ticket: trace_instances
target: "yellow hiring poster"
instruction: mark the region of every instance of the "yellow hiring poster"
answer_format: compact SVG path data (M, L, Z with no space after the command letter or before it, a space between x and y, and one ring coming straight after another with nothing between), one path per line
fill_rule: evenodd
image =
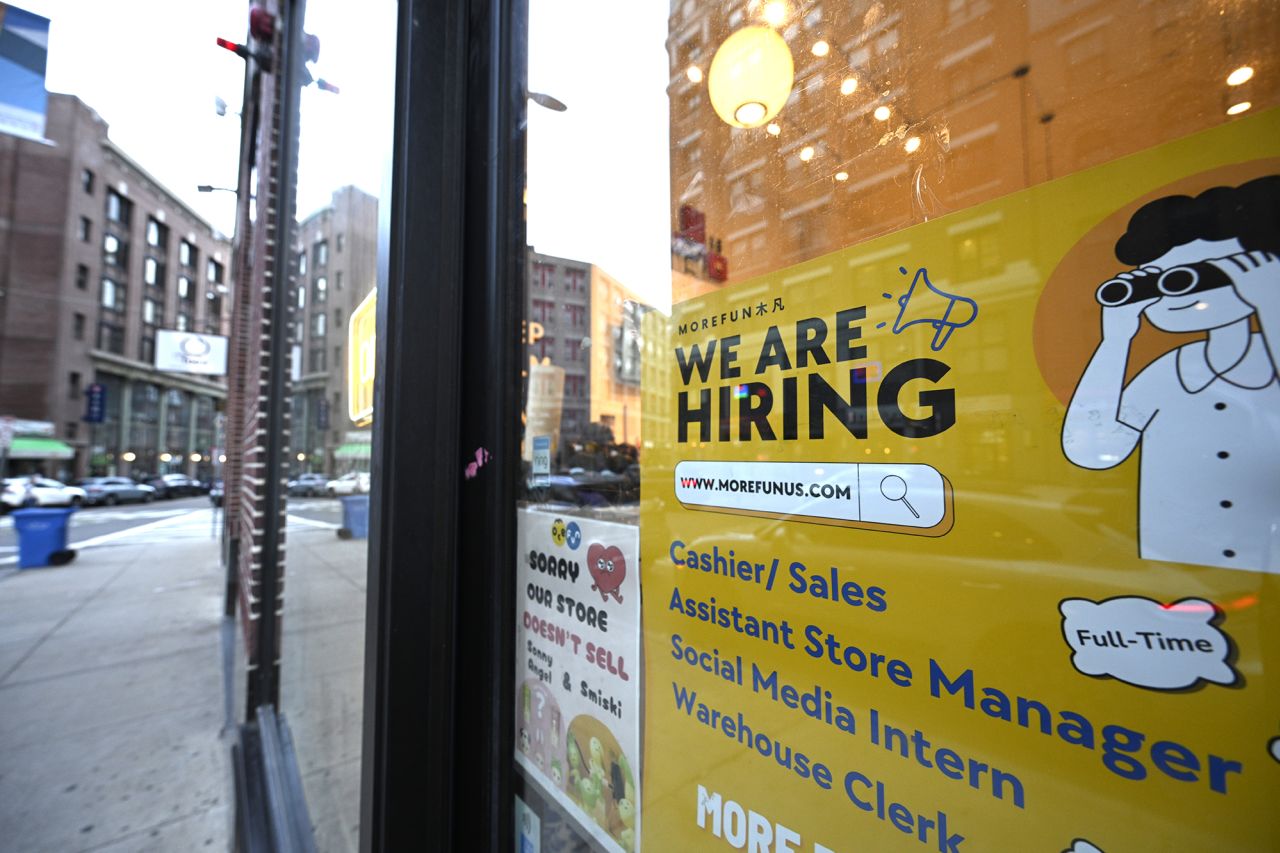
M1280 661L1275 599L1280 587L1280 118L1274 110L682 303L646 328L642 532L645 673L644 850L853 851L1106 851L1280 850L1280 692L1269 669Z

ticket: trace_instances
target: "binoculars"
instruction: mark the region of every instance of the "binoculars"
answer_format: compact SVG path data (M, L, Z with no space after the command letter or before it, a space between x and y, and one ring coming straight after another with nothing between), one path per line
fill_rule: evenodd
M1113 307L1166 296L1182 296L1210 289L1231 285L1231 277L1209 261L1201 261L1188 265L1175 267L1134 280L1113 278L1100 285L1096 293L1096 299L1102 306Z

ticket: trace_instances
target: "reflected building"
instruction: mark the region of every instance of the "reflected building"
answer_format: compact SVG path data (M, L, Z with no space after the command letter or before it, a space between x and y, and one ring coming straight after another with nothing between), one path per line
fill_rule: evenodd
M640 441L640 396L643 343L642 326L644 316L652 309L624 284L594 264L527 251L526 257L528 349L531 368L556 368L556 385L563 370L563 390L559 410L558 446L565 450L585 443L638 445Z
M74 95L49 94L44 143L0 133L0 208L7 212L0 222L0 414L52 423L57 455L11 461L10 470L42 470L51 475L187 473L198 477L212 477L216 452L215 417L226 395L224 379L155 370L156 331L163 329L227 335L230 310L230 242L110 140L107 123ZM101 422L85 422L87 390L95 384L102 389Z
M778 269L1117 158L1219 124L1231 104L1248 101L1254 112L1280 103L1280 83L1274 75L1231 88L1224 80L1237 64L1267 59L1280 24L1280 7L1270 4L1223 8L1132 0L960 0L902 8L873 0L820 0L779 4L736 0L722 3L673 2L669 19L672 267L679 272L674 301ZM735 129L720 119L709 104L708 71L719 44L742 27L765 24L765 6L785 6L786 15L776 26L794 57L795 79L788 102L766 126ZM1113 86L1118 62L1123 63L1125 86Z
M369 470L369 443L366 430L352 435L356 427L348 417L348 372L347 329L353 311L376 286L378 199L353 185L334 190L330 204L302 220L297 227L296 263L293 302L292 354L293 384L292 415L293 470L333 474L349 470Z

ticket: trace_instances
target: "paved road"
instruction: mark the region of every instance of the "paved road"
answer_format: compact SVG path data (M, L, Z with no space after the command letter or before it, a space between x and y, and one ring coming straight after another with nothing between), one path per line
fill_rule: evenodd
M189 541L204 537L210 540L218 539L217 525L221 524L221 510L216 517L207 497L194 497L154 503L85 508L72 515L68 545L76 550L115 543L140 544L176 541ZM292 498L288 505L288 523L299 527L336 529L341 523L341 504L337 500L325 498ZM17 541L12 516L0 517L0 568L16 563Z

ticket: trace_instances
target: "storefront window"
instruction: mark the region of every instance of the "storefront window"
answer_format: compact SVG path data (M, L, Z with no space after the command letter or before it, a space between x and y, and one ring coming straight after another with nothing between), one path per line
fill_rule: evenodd
M1138 2L688 2L639 6L533 3L530 10L525 347L513 695L518 834L544 851L744 849L998 850L1263 849L1275 843L1266 810L1273 786L1277 705L1261 681L1276 648L1258 608L1277 563L1278 385L1270 340L1280 279L1280 78L1268 70L1280 11L1267 5L1216 7Z
M317 849L331 851L359 850L368 521L372 468L372 371L373 314L359 341L346 348L371 352L366 367L336 356L345 350L333 348L349 334L347 326L327 325L329 309L350 317L362 303L376 304L379 210L383 197L383 167L390 155L395 39L395 3L383 2L362 6L358 16L337 0L308 1L304 28L323 40L323 60L314 73L340 85L340 94L311 85L302 88L296 223L290 257L296 260L290 294L293 372L288 456L288 547L281 645L280 709L290 728ZM346 402L353 387L368 393L369 408L353 418ZM340 228L349 234L349 251L329 256L327 246ZM327 282L335 273L358 286L330 291Z

